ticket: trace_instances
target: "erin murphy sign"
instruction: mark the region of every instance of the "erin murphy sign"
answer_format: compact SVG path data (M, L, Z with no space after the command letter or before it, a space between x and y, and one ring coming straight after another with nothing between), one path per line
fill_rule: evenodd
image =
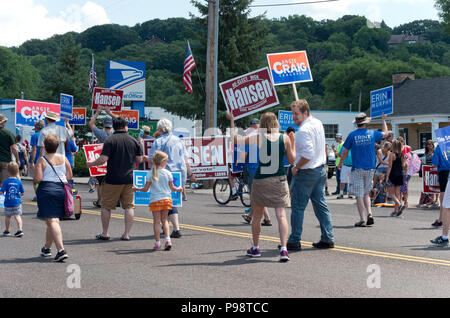
M234 118L238 119L274 106L280 104L274 87L272 84L268 68L266 67L244 75L231 79L220 84L220 88L228 111L233 114Z

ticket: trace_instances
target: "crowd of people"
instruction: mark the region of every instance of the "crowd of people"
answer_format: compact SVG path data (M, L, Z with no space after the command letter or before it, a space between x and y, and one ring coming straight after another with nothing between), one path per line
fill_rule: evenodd
M314 213L320 225L321 236L319 241L313 244L314 248L323 249L334 248L335 241L331 215L327 202L327 159L328 153L323 124L311 114L309 105L306 100L296 100L291 105L293 119L298 128L297 132L290 128L285 134L280 132L277 117L273 112L265 112L259 120L253 120L244 137L236 133L233 114L227 113L231 131L230 136L233 143L244 147L246 155L245 175L250 189L251 207L243 217L252 226L252 244L245 254L249 257L261 257L260 240L261 226L270 221L268 208L275 209L280 241L279 250L281 263L291 260L288 252L301 250L304 214L310 200ZM166 119L158 120L156 135L150 136L149 129L144 129L144 134L137 140L129 135L126 120L113 114L107 109L99 108L90 121L89 125L94 135L103 146L101 154L97 159L86 162L87 168L107 164L107 174L98 179L98 195L94 205L101 208L101 222L102 230L95 238L99 240L110 240L109 226L112 210L119 206L124 210L124 231L120 240L129 241L134 218L134 192L151 192L149 211L153 214L155 242L154 250L161 250L161 225L164 235L164 250L172 250L172 238L180 238L179 210L172 204L171 191L182 191L187 181L195 181L189 162L189 156L182 140L172 133L172 122ZM31 139L29 156L21 156L18 149L20 140L4 128L7 118L0 114L0 177L3 184L0 193L5 195L5 236L10 236L11 217L15 219L18 229L15 236L23 236L21 196L25 193L20 178L24 158L33 171L33 182L38 208L37 217L45 220L47 227L44 245L41 250L42 257L52 256L51 249L54 242L57 250L55 261L62 261L69 256L64 248L62 231L59 222L64 215L64 184L72 181L73 157L67 154L78 151L72 145L73 131L67 121L65 126L56 125L59 115L49 111L45 117L45 122L36 121L35 132ZM346 195L350 198L356 197L359 220L354 227L373 226L375 222L372 212L373 201L383 189L386 193L384 204L392 200L394 209L391 216L401 216L408 207L408 183L411 176L416 172L417 160L401 136L394 140L393 134L387 130L386 116L382 116L382 131L368 129L371 118L364 113L356 115L354 122L356 128L344 139L341 133L336 135L337 147L332 147L337 159L336 164L337 187L334 193L340 201ZM446 188L450 167L450 159L429 140L423 163L438 166L440 192L439 196L440 216L432 225L443 228L443 234L430 242L441 245L448 245L448 234L450 223L450 187ZM147 162L153 168L148 172L144 188L133 187L133 170ZM144 155L142 139L154 138L152 147L148 155ZM96 128L95 122L103 109L109 115L103 119L103 129ZM172 175L173 171L181 173L181 186L174 187ZM436 205L438 200L437 196L431 196L429 202ZM290 230L286 212L290 206ZM173 231L169 235L169 222L173 224Z

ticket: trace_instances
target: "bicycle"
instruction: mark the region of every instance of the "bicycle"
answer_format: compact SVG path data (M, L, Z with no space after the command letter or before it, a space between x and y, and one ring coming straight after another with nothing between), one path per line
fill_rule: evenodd
M214 183L213 190L214 197L217 202L222 205L226 205L228 202L237 200L239 198L245 207L251 207L250 200L250 193L248 184L244 181L243 173L238 173L235 178L236 183L238 187L236 194L232 196L232 188L229 179L216 179Z

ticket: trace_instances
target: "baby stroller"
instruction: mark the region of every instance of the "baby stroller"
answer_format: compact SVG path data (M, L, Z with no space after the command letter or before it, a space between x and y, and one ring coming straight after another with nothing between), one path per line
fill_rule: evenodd
M384 180L384 178L379 178L377 182L374 186L370 193L371 201L371 206L374 207L391 207L395 205L392 203L388 203L387 183Z

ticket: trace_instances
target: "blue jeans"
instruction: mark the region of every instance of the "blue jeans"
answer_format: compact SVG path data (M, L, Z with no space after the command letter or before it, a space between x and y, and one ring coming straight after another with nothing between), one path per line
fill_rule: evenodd
M324 189L327 176L324 167L320 167L315 169L311 169L299 170L297 174L293 176L291 187L291 224L292 232L287 243L298 243L301 239L305 207L308 205L309 199L311 199L315 215L319 221L321 230L321 241L329 243L334 241L334 236L331 221L331 216L325 198Z

